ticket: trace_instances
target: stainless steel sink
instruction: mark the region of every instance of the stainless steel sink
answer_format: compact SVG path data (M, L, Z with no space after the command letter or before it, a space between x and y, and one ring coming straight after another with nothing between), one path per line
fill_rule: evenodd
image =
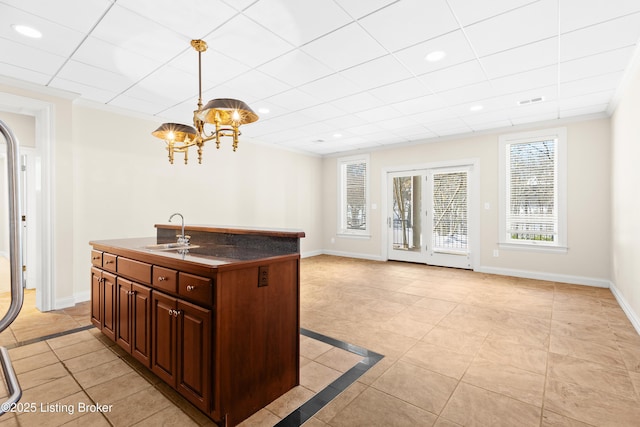
M199 246L181 243L166 243L164 244L153 244L144 246L143 248L152 251L162 251L177 250L181 250L197 248Z

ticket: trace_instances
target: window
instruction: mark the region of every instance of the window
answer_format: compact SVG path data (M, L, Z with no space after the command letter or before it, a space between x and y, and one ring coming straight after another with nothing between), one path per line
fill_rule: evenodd
M562 128L538 132L533 132L505 135L500 137L500 244L504 246L523 247L536 247L566 251L566 130Z
M368 156L358 156L356 157L343 158L338 160L339 204L339 209L338 234L359 236L368 236L369 232L368 191L368 167L369 160Z

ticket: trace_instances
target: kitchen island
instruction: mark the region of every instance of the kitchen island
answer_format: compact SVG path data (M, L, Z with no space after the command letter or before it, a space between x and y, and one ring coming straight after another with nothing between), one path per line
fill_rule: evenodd
M262 230L234 227L186 226L183 234L190 234L191 240L188 245L176 245L176 236L182 234L179 226L157 224L155 237L91 241L92 323L107 336L220 425L232 427L299 384L299 290L300 240L305 233L295 230L268 229Z

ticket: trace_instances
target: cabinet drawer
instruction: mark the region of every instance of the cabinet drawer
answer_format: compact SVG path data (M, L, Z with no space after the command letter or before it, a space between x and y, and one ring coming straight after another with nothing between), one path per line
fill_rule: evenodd
M176 293L178 292L177 285L178 282L177 277L177 271L153 265L153 274L152 283L155 288L161 289L169 292Z
M117 270L117 256L109 253L103 253L102 258L103 258L103 262L102 266L103 268L112 272L116 272Z
M151 265L146 263L122 257L118 257L117 268L118 273L140 282L147 283L151 283Z
M102 267L103 255L104 254L100 251L92 250L91 253L91 264L97 267Z
M188 299L208 306L212 305L212 296L213 292L212 281L211 279L186 273L180 272L178 281L179 285L178 294Z

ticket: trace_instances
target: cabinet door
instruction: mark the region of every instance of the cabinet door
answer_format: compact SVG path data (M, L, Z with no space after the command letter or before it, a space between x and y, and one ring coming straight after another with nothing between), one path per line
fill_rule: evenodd
M177 323L177 299L161 293L154 291L152 296L152 371L162 379L173 387L176 388L176 380L177 354L176 343L177 333L176 329Z
M133 282L132 285L132 306L131 323L132 327L131 354L147 367L151 367L151 333L152 315L151 288Z
M102 272L99 268L91 267L91 321L94 326L99 329L102 329L104 288L102 282Z
M132 339L131 320L132 306L131 302L132 286L132 282L128 280L118 277L116 281L116 324L115 331L117 344L130 353L132 348Z
M102 327L102 332L108 337L115 342L116 340L115 330L117 322L116 319L116 276L112 274L103 271L102 273L104 292L104 307Z
M211 357L211 311L178 299L178 367L177 386L179 392L201 410L207 412L209 411L211 375L210 376L212 362Z

